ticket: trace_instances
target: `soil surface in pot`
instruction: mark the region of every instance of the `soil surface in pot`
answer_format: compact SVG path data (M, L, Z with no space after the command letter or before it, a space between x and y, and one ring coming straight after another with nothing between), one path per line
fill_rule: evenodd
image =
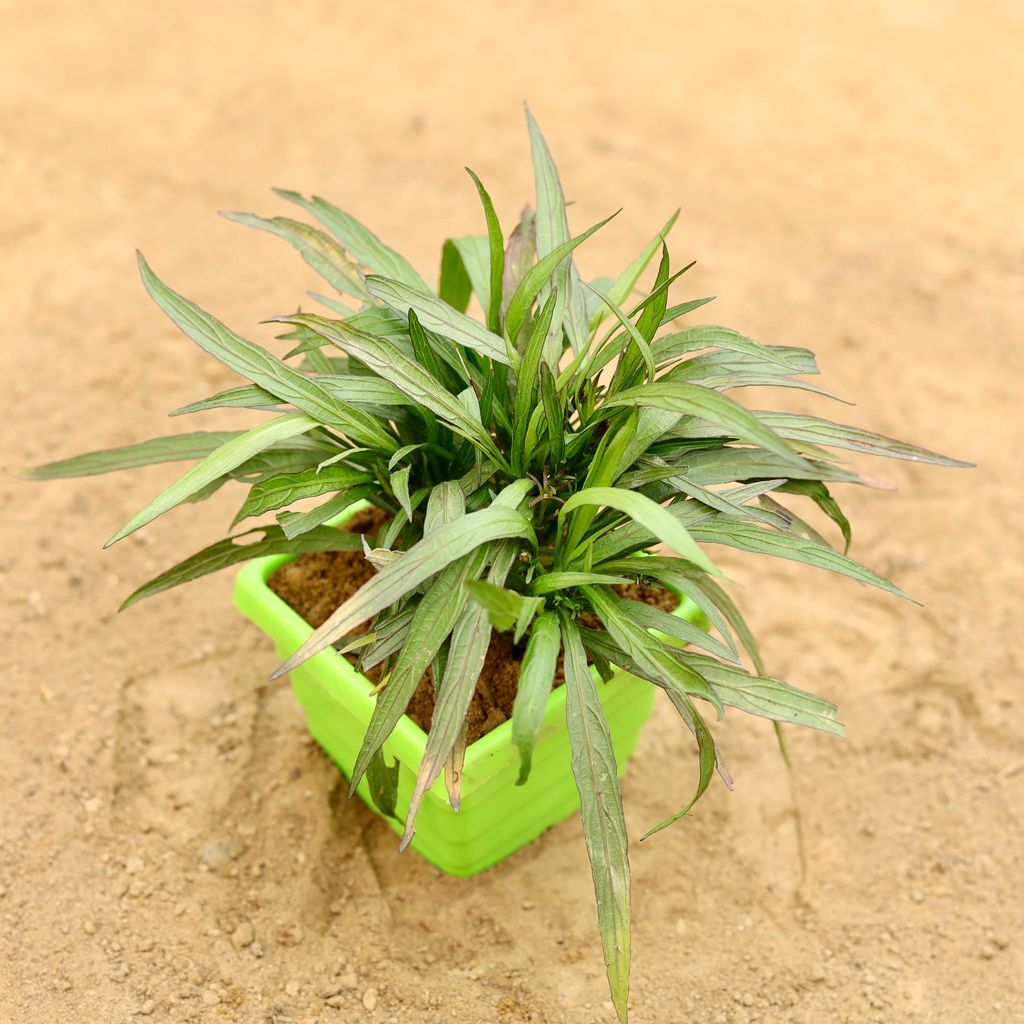
M279 568L268 580L269 587L314 628L323 624L336 609L375 574L372 567L360 551L306 553ZM468 712L467 742L472 743L511 717L524 647L513 643L509 635L494 631L479 682ZM434 709L435 687L432 672L429 668L419 683L407 709L408 716L425 731L429 730ZM677 598L662 590L637 583L615 587L623 596L670 610L678 606ZM353 517L345 528L373 537L385 519L378 510L366 510ZM376 682L385 668L379 665L366 671L367 677ZM593 628L602 628L596 617L588 616L585 624ZM563 682L560 661L554 685ZM353 654L345 656L358 668L358 657ZM365 624L353 632L366 631Z

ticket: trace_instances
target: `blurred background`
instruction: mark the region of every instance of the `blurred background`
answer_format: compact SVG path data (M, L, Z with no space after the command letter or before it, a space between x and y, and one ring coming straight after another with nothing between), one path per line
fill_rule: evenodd
M720 728L737 791L713 790L690 819L634 848L634 1009L638 1022L1009 1022L1021 1011L1020 844L1024 771L1018 633L1024 536L1012 510L1021 497L1024 162L1019 124L1024 94L1024 8L1011 0L862 2L581 3L101 2L0 2L0 154L3 464L25 465L177 430L237 425L231 410L168 425L165 412L236 381L172 328L144 294L134 266L137 246L165 280L250 338L268 340L261 318L294 308L316 279L285 244L217 218L218 209L289 213L270 186L316 192L351 211L432 278L444 238L483 230L466 163L482 176L507 231L533 190L522 103L529 102L558 160L576 231L622 206L622 214L578 253L584 277L618 273L678 205L674 262L699 261L673 294L719 296L700 322L724 323L765 342L815 348L827 387L858 405L836 416L981 464L969 472L874 464L898 490L847 493L856 557L895 579L923 608L806 569L723 556L773 672L839 702L848 739L793 734L790 780L765 723L737 718ZM387 827L344 798L335 772L309 740L286 683L266 683L275 661L269 642L230 608L231 578L211 578L114 616L132 586L220 535L207 510L182 510L103 555L99 545L177 472L167 467L42 487L0 477L0 664L0 1018L6 1021L204 1021L585 1022L611 1020L580 825L570 821L477 879L446 879L410 854L398 859ZM691 742L660 705L625 779L627 819L634 838L675 809L693 783ZM212 507L227 526L237 496L223 491Z

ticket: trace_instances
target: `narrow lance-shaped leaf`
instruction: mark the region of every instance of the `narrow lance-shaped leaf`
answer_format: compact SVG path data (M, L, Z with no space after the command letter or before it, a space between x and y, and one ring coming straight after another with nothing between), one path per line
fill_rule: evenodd
M628 299L641 275L664 242L681 212L677 209L670 217L659 233L653 237L643 251L622 273L608 290L606 296L612 306L621 306ZM591 331L595 330L609 313L606 307L599 307L591 317L590 324Z
M502 320L507 314L507 306L534 261L536 248L536 217L531 207L527 206L522 211L519 222L509 237L504 256L504 272L503 276L501 312Z
M406 259L393 249L383 243L375 234L346 212L316 196L310 200L293 191L274 189L275 193L290 202L296 203L321 221L359 262L383 275L399 280L415 288L428 291L428 285Z
M477 189L484 211L488 234L489 260L489 285L487 295L480 298L486 312L488 329L496 335L500 330L502 288L504 272L504 242L499 221L490 197L479 178L468 166L467 170Z
M336 492L325 502L315 508L302 512L287 510L277 516L278 522L288 538L297 538L317 527L329 522L356 502L374 496L377 492L377 486L370 484L350 486Z
M471 555L465 556L448 566L430 586L416 607L396 663L385 688L379 692L352 773L349 793L354 793L375 752L379 750L402 716L421 678L448 638L465 605L464 581L477 575L483 566L485 551L479 550Z
M505 332L510 341L514 342L536 297L561 262L577 247L614 217L614 213L574 238L558 246L541 259L525 274L510 301L505 320Z
M297 666L378 612L391 605L452 562L483 544L506 537L520 537L535 542L532 526L526 515L508 508L489 507L469 514L457 521L437 528L432 534L414 545L398 559L366 583L333 614L274 674L274 679Z
M153 500L114 535L104 547L108 547L175 507L222 476L246 462L252 456L267 449L276 442L306 431L317 425L313 419L300 413L293 413L278 418L230 439L186 472L182 477Z
M554 159L535 119L527 109L527 118L535 176L537 207L537 251L540 259L570 239L564 194ZM558 270L554 288L565 295L563 319L566 334L574 352L581 351L587 345L589 330L586 303L578 273L570 257Z
M387 339L367 334L344 323L306 314L280 318L286 322L302 323L365 363L376 373L393 384L402 392L437 415L459 433L472 441L499 463L504 461L492 438L452 395L432 376Z
M298 473L278 475L253 485L234 520L233 525L247 519L290 504L301 499L312 497L370 482L370 474L345 466L336 465L320 470L313 468Z
M656 536L662 542L709 573L720 575L718 570L696 542L690 532L668 511L642 494L611 487L596 487L582 490L571 496L558 512L560 520L575 508L582 506L605 506L623 513ZM571 550L567 555L570 559L575 555Z
M599 922L607 974L613 1002L620 1022L626 1022L631 952L630 879L627 836L615 757L610 735L576 625L568 614L562 613L561 618L566 684L566 720L572 754L572 769L580 797L584 834L593 876Z
M722 544L742 550L785 558L826 569L908 599L913 600L897 586L852 559L833 550L795 536L787 536L749 524L720 517L690 528L691 535L701 542Z
M313 379L285 364L258 346L240 337L210 315L163 284L153 273L140 253L138 257L141 275L148 292L179 328L202 348L227 366L273 394L282 401L308 414L323 424L340 430L361 443L393 452L399 445L382 426L361 410L344 405Z
M271 233L291 244L307 263L340 293L349 295L361 301L367 301L368 295L357 268L337 243L321 232L303 223L285 217L263 218L250 213L226 212L222 215L230 220Z
M218 408L269 408L280 407L280 400L264 389L255 385L246 385L228 389L208 398L188 404L172 411L168 415L173 417L191 414Z
M283 554L295 555L321 551L358 550L360 538L356 534L331 527L322 527L306 534L298 540L287 538L278 526L255 528L209 546L170 568L134 591L121 605L121 611L143 599L214 572L251 559ZM254 534L262 534L259 540L239 543L240 539L250 537Z
M544 612L536 618L532 626L520 670L512 716L512 741L519 750L521 762L517 785L523 785L529 777L532 761L532 753L541 729L548 697L551 691L561 645L558 618L555 612Z
M468 306L469 300L474 289L462 252L453 239L448 239L443 243L438 290L439 297L456 311L464 313Z
M423 796L441 774L446 760L462 730L477 681L484 664L491 633L491 627L487 611L478 604L470 604L465 607L453 631L443 677L438 688L431 726L417 778L411 797L399 850L404 851L412 840L416 815Z
M923 463L968 469L972 464L935 453L926 449L856 427L810 416L764 411L758 411L757 417L781 436L791 440L867 454Z
M509 362L503 339L489 331L475 320L449 305L438 297L413 289L400 282L377 276L371 276L366 278L366 286L371 293L401 315L407 315L410 309L414 311L424 327L450 339L460 345L478 352L497 362L505 364Z
M725 396L705 388L681 382L659 382L621 391L604 403L606 407L652 407L682 414L696 416L734 432L740 437L773 452L796 469L806 469L807 465L794 451L790 445L743 407Z
M242 435L241 431L225 432L197 432L156 438L128 446L97 451L23 470L18 470L18 475L29 479L44 480L73 478L95 475L173 461L195 460L209 455L229 441Z

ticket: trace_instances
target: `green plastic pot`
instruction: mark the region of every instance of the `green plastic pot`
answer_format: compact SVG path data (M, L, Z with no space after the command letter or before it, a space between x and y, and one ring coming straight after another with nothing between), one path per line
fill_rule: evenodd
M462 777L461 806L458 813L451 810L442 778L427 793L418 812L412 848L437 867L451 875L470 876L495 864L578 810L579 799L571 769L569 740L565 726L565 687L557 687L550 695L527 782L518 787L519 755L511 740L511 724L508 720L467 747ZM292 688L306 712L310 732L348 779L374 707L373 684L331 647L291 671ZM252 560L237 574L235 605L273 639L281 659L287 658L311 635L313 628L268 587L268 577L293 557L285 555ZM653 709L654 686L621 670L608 683L598 681L598 695L610 728L620 777L638 742L639 731ZM426 733L405 715L383 746L387 763L399 762L397 815L403 821L425 747ZM700 621L700 610L684 599L677 612L692 621ZM365 776L356 792L375 813L380 813L371 799ZM386 818L398 835L403 831L399 821ZM342 522L354 513L354 508L341 517Z

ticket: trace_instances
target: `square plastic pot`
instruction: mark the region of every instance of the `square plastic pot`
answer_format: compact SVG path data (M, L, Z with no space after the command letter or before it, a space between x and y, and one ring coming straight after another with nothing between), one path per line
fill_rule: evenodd
M467 747L464 764L460 812L452 812L442 778L426 794L418 813L412 848L441 870L456 876L472 875L495 864L578 810L579 800L571 770L569 741L565 725L565 687L557 687L550 694L528 781L518 787L519 755L511 740L511 721L505 722ZM374 707L373 684L337 652L329 647L290 673L294 693L306 711L309 731L348 779ZM314 630L269 587L267 580L290 556L273 556L251 561L237 574L235 606L272 638L282 660L292 654ZM619 671L608 683L598 680L598 694L610 728L620 776L636 747L641 728L653 710L654 686L628 673ZM387 763L399 762L397 814L403 821L424 750L427 734L405 715L383 746ZM702 613L685 599L677 613L696 622ZM376 814L365 777L356 791ZM399 835L402 825L388 817L387 821Z

